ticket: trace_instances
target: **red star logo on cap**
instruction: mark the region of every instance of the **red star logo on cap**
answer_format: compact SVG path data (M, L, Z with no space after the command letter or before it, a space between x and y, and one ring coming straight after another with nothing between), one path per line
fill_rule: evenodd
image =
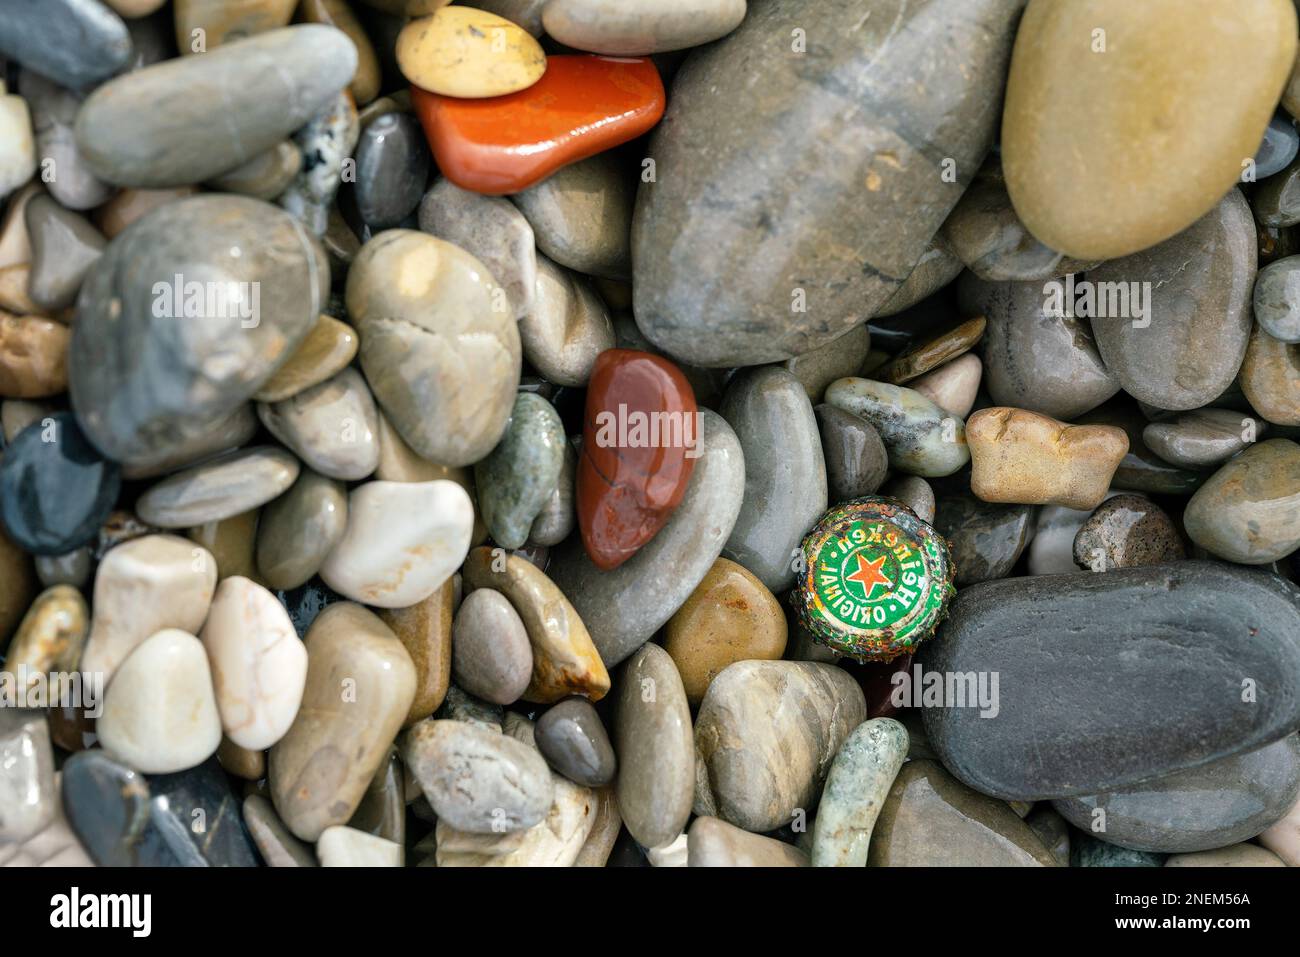
M866 599L870 600L875 587L881 585L892 587L892 582L880 571L887 557L883 555L874 561L865 561L861 552L857 552L856 556L858 564L857 570L846 577L846 581L853 581L862 584Z

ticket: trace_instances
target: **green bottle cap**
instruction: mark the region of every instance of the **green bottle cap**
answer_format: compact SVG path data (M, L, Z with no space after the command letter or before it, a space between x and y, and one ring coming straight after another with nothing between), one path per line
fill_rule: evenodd
M934 632L955 592L949 546L942 536L900 501L883 497L869 497L837 506L826 513L801 544L806 568L796 586L796 607L801 623L816 639L841 654L863 661L887 661L912 652Z

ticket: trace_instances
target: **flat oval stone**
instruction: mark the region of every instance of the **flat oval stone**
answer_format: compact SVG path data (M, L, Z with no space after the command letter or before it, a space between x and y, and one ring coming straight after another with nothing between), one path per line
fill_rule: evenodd
M1285 815L1300 794L1300 739L1294 734L1263 748L1100 795L1091 795L1053 801L1054 809L1081 830L1092 830L1095 820L1105 822L1101 835L1107 842L1135 850L1166 853L1181 853L1216 849L1252 838Z
M1007 185L1017 213L1034 236L1051 248L1081 259L1105 260L1126 256L1175 236L1211 210L1242 174L1243 163L1256 153L1296 56L1295 8L1285 0L1262 2L1229 38L1213 27L1220 10L1212 0L1162 0L1139 4L1107 0L1080 7L1033 0L1020 23L1007 84L1002 144ZM1104 23L1102 38L1093 31ZM1159 127L1160 137L1145 135Z
M1031 828L1004 803L970 789L949 775L940 764L931 760L913 760L906 763L893 782L877 820L870 846L868 866L1052 867L1058 864Z
M1143 495L1121 494L1109 498L1097 508L1077 532L1073 547L1074 562L1081 568L1101 571L1183 560L1186 556L1186 550L1177 528L1167 514Z
M526 89L539 81L547 67L547 59L538 41L510 20L486 11L465 6L443 8L407 24L398 36L395 53L401 73L414 86L449 97L472 98L496 97Z
M982 170L945 221L941 231L951 249L976 278L990 282L1017 281L1041 283L1069 273L1084 272L1097 264L1073 259L1041 243L1029 231L1016 213L1007 190L1000 164L991 160Z
M1300 546L1300 444L1279 437L1252 446L1223 465L1191 498L1182 518L1188 535L1195 544L1222 558L1245 564L1266 564L1286 556Z
M1285 426L1300 425L1300 348L1274 339L1257 322L1250 334L1248 346L1241 366L1239 380L1242 391L1255 411L1268 422Z
M256 561L258 571L267 586L275 590L290 590L303 585L318 572L325 559L342 537L347 525L348 503L346 488L342 482L325 477L304 468L291 488L266 506L258 523Z
M888 451L890 466L897 470L927 477L949 476L963 467L970 459L964 423L910 388L850 376L835 382L827 389L825 399L828 404L862 417L874 426Z
M103 457L89 444L71 413L57 413L25 428L0 458L0 517L11 540L35 555L59 555L92 541L115 504L122 480L119 466Z
M1300 256L1290 256L1271 263L1259 270L1253 294L1254 316L1260 327L1273 338L1289 344L1300 343Z
M484 457L497 444L507 426L522 365L518 331L505 296L500 303L493 294L496 284L479 261L457 246L411 230L391 230L377 236L364 245L348 273L347 307L361 335L361 366L386 416L408 444L422 457L448 466L468 465Z
M327 380L296 393L290 398L274 403L258 403L258 416L269 432L301 458L304 464L325 476L348 481L362 480L374 472L379 460L377 409L365 380L359 371L349 367Z
M862 867L867 862L872 832L895 779L909 752L909 736L904 726L891 718L875 718L859 725L848 735L832 762L819 803L813 831L811 856L813 866Z
M85 97L57 85L38 73L26 69L20 76L20 91L31 108L31 124L35 137L37 154L47 167L58 172L44 184L58 204L69 210L86 210L104 203L113 195L114 189L94 175L87 166L76 144L74 132L75 119Z
M483 588L498 591L507 599L523 623L532 649L532 678L521 696L527 700L548 704L573 694L582 694L594 701L603 697L610 690L610 677L586 625L566 596L545 573L517 554L506 555L503 565L492 550L484 547L471 552L462 570L465 588L470 591Z
M718 39L737 27L746 15L746 0L670 0L647 7L622 3L617 0L553 0L542 10L542 24L547 34L566 46L613 56L640 56L698 46Z
M346 369L358 351L359 343L357 333L348 324L322 313L306 338L289 358L253 396L257 401L271 403L281 402L325 381Z
M408 113L386 113L363 126L355 149L357 210L363 222L376 231L394 227L403 222L419 205L429 176L430 159L428 149L418 121Z
M509 297L516 319L522 319L534 311L538 266L533 230L521 212L507 199L483 195L462 189L448 179L439 178L424 196L419 206L419 226L422 231L459 246L484 264ZM527 343L527 337L521 327L521 334Z
M119 666L142 642L161 631L173 629L193 634L199 631L206 617L216 587L217 573L215 561L207 550L178 536L147 534L115 546L101 558L94 581L92 628L79 666L84 673L103 673L106 686Z
M95 729L106 752L132 767L149 774L166 774L192 768L214 754L221 740L221 722L213 692L212 678L203 645L191 634L174 629L161 630L139 645L117 669Z
M1105 425L1067 425L1043 415L1013 408L996 407L979 410L969 418L966 431L972 464L971 488L975 495L987 502L1060 505L1078 509L1094 509L1103 499L1116 470L1128 450L1128 437L1121 428Z
M536 726L536 745L553 769L575 783L590 787L601 787L613 780L617 765L614 751L600 717L590 703L580 698L570 698L555 705L543 714Z
M286 491L298 477L301 466L292 455L273 445L236 450L175 474L152 486L137 500L136 510L141 519L160 528L183 528L229 518L265 504Z
M326 827L349 821L393 741L410 706L416 681L409 655L385 624L368 610L347 601L330 605L317 616L305 638L308 660L306 684L301 708L287 734L272 747L268 764L269 785L275 808L293 834L304 841L315 841Z
M986 327L986 320L983 316L970 319L940 333L910 346L892 361L876 372L880 379L895 385L906 383L965 353L975 346L983 335Z
M88 632L89 611L79 589L66 584L59 584L48 588L36 597L19 624L5 655L5 671L17 675L24 666L30 675L45 675L51 672L71 672L77 669Z
M1143 437L1147 446L1164 460L1185 468L1202 468L1219 464L1239 452L1268 431L1268 424L1247 414L1229 409L1205 408L1181 414L1171 421L1154 422L1144 427Z
M867 17L854 0L795 0L777 5L757 4L730 36L693 54L674 78L672 105L650 148L656 179L641 190L633 231L635 318L649 340L680 361L708 367L744 366L783 360L829 342L876 313L910 275L994 141L1003 81L1022 4L1013 0L976 0L956 20L930 5L890 7L889 15ZM791 29L816 21L852 25L819 36L816 56L791 55ZM804 148L776 151L755 148L755 144L797 142ZM953 161L959 182L944 174L944 159Z
M837 504L876 493L886 477L888 470L887 451L872 423L862 417L828 404L822 404L813 408L819 427L821 448L824 455L829 504Z
M1208 476L1205 471L1193 470L1170 464L1148 448L1143 438L1144 429L1150 423L1135 403L1121 395L1077 419L1076 424L1107 425L1122 429L1128 437L1129 447L1114 474L1111 483L1115 488L1152 493L1186 495L1198 488Z
M1100 793L1258 748L1290 733L1300 715L1300 592L1276 576L1211 562L1181 562L1094 574L1005 579L959 590L937 639L924 645L918 661L927 672L984 672L1001 676L998 720L981 719L977 708L929 707L923 711L928 739L948 769L977 791L1008 800L1034 800ZM1243 702L1243 682L1250 680L1256 698Z
M784 656L787 637L787 623L781 604L754 574L745 567L725 558L719 558L683 605L667 622L663 646L676 663L691 707L698 706L712 680L729 665L738 660L778 660Z
M943 497L937 501L934 526L948 542L956 572L955 583L962 586L1005 577L1015 565L1033 533L1034 510L1031 506L992 504L980 500L972 495L961 494Z
M613 349L598 355L588 386L583 424L583 440L576 481L578 520L583 545L595 566L603 571L617 569L660 533L685 496L700 452L701 419L691 387L680 370L665 358L633 350Z
M833 760L849 733L866 719L865 699L856 682L844 671L832 665L805 662L743 661L730 665L710 684L696 718L695 743L704 763L720 817L749 831L766 832L790 823L798 810L812 808Z
M126 67L132 55L132 43L125 24L112 10L96 0L16 0L6 5L5 16L0 24L0 52L28 68L70 88L83 88L105 80Z
M550 772L540 752L510 737L466 722L430 719L419 723L404 734L401 747L403 762L418 781L421 789L440 820L461 831L482 834L502 834L528 829L544 819L555 795Z
M771 592L783 592L793 586L796 578L793 559L803 538L824 513L827 505L827 478L817 422L803 385L788 372L774 367L740 371L729 383L719 411L735 431L745 457L745 491L741 509L723 551L727 557L747 567Z
M615 788L625 827L638 842L647 847L660 847L681 835L690 816L695 787L695 757L690 710L680 676L670 655L654 643L646 643L630 657L621 677L613 722L619 771Z
M200 637L212 667L212 680L223 731L228 738L240 747L255 751L266 750L282 738L292 724L302 700L309 658L283 605L268 590L246 578L236 576L223 579L217 589Z
M166 458L178 445L203 438L262 386L310 333L328 294L329 273L323 252L291 217L271 205L245 197L211 194L170 202L114 239L86 278L69 351L70 400L89 439L107 455L130 466L146 467ZM249 302L206 302L233 281L244 290L257 290L255 310Z
M76 122L77 145L91 170L103 180L120 185L154 188L203 182L232 169L271 148L317 115L350 81L357 64L356 49L343 31L317 24L302 24L271 31L197 56L174 58L116 78L95 91L84 103ZM213 123L215 116L229 117L229 123Z
M458 582L453 579L449 579L425 600L404 608L379 610L380 619L390 627L409 654L415 669L416 680L414 697L403 724L408 727L434 713L443 703L449 694L452 660L452 617Z
M718 414L706 409L699 411L698 449L702 449L682 500L667 523L638 552L613 571L603 571L593 563L582 543L570 540L554 552L549 569L551 576L585 621L601 657L610 668L626 658L654 634L679 609L716 561L735 523L744 493L745 472L743 452L731 427ZM610 608L621 609L618 615L607 614Z
M984 385L995 403L1041 413L1068 422L1106 401L1120 389L1120 383L1103 362L1088 321L1073 315L1055 315L1049 308L1043 282L985 283L965 275L958 285L960 305L964 311L978 311L988 318L983 344Z
M533 229L539 251L559 264L584 274L615 279L628 279L631 275L630 237L635 191L630 173L613 152L604 152L562 168L539 183L513 195L511 199Z
M525 90L483 100L444 96L414 87L411 98L441 173L463 188L493 195L516 193L539 182L563 167L632 140L650 130L664 114L665 92L657 70L649 59L561 55L547 57L545 74Z
M495 543L509 549L517 549L525 544L533 522L555 489L562 469L566 442L563 425L557 412L547 400L535 394L521 393L516 397L509 423L501 440L488 456L476 464L474 470L478 502L485 523Z
M490 702L505 705L518 700L528 688L533 672L533 656L527 631L518 614L504 595L490 588L480 588L466 595L456 615L453 627L453 675L458 686Z
M0 397L25 399L46 398L58 395L67 389L67 356L70 334L66 325L36 316L13 316L0 311Z
M520 320L519 328L524 354L529 364L553 384L563 386L584 386L588 383L598 356L616 345L615 333L606 307L587 279L569 271L538 253L536 260L536 279L532 310Z
M1257 247L1251 211L1238 190L1233 189L1209 214L1164 243L1127 257L1106 262L1088 274L1089 287L1098 293L1090 318L1098 350L1108 369L1132 397L1163 409L1179 411L1203 407L1231 386L1245 352L1251 326L1251 292L1256 279ZM1105 316L1101 304L1104 289L1120 289L1119 297L1106 296ZM1128 290L1128 309L1123 308L1123 290Z
M346 597L380 608L399 608L413 605L428 597L456 571L468 552L473 524L473 505L463 488L452 481L440 480L421 483L373 481L353 488L349 497L347 530L321 566L320 575L329 586Z

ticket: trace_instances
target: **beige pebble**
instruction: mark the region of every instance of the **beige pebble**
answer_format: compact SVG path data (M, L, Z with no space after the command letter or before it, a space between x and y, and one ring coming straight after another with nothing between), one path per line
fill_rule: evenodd
M485 11L459 5L441 9L430 16L409 22L398 36L396 50L397 64L405 78L418 87L444 95L465 98L478 98L500 96L528 88L540 79L546 68L546 57L539 43L523 29L509 20Z

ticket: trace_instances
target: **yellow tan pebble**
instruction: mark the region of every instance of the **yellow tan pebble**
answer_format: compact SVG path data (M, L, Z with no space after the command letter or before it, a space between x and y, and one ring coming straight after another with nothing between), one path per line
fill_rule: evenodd
M546 57L539 43L519 26L495 14L465 6L451 6L439 10L430 16L411 21L401 30L396 45L396 56L401 73L414 85L442 95L465 98L495 97L526 89L538 81L546 70Z

